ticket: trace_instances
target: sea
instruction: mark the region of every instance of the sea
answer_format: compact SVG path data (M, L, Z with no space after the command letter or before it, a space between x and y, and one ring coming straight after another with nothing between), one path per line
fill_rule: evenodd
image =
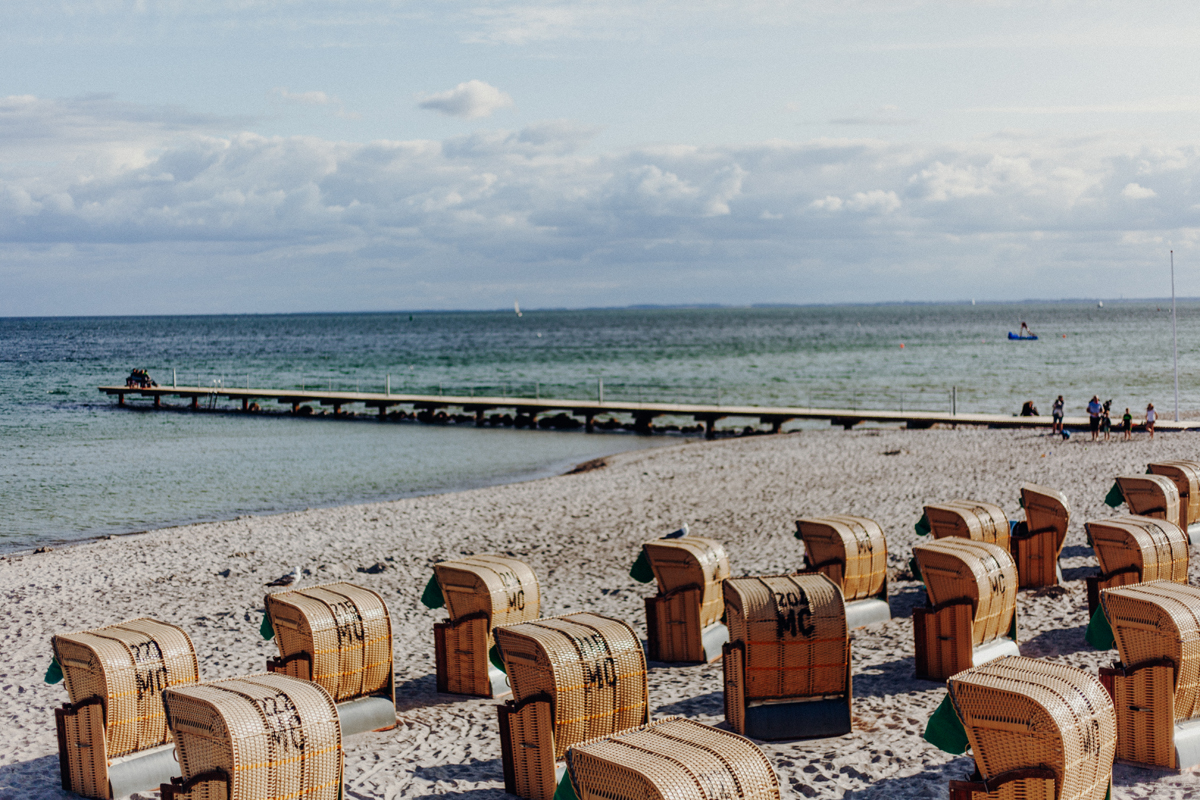
M374 417L295 416L270 403L258 414L239 413L231 403L205 403L200 413L185 410L186 400L167 398L165 411L138 397L123 408L96 387L123 383L132 368L143 368L160 384L470 394L618 400L929 410L1015 414L1028 399L1047 414L1056 394L1065 395L1068 414L1080 414L1092 394L1112 400L1116 415L1153 402L1164 420L1175 415L1172 317L1170 300L788 307L651 308L341 314L0 318L0 553L197 522L465 489L559 474L584 461L632 449L679 444L685 435L537 430L377 421ZM1183 417L1200 417L1200 300L1178 303L1179 408ZM1009 341L1024 320L1039 340ZM754 420L724 420L726 433L739 432ZM826 422L795 422L784 430L825 428Z

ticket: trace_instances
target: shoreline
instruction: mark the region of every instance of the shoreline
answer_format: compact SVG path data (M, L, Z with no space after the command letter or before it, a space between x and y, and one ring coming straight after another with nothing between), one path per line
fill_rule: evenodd
M911 609L925 600L920 584L899 578L917 537L913 529L923 504L961 496L994 502L1016 517L1018 485L1026 480L1064 490L1074 510L1062 559L1066 593L1019 592L1021 652L1094 672L1116 657L1085 645L1086 599L1083 578L1098 568L1084 537L1083 521L1119 514L1102 503L1114 475L1143 471L1147 461L1196 457L1200 436L1144 437L1118 447L1095 447L1076 438L1066 444L1024 431L886 429L722 440L617 453L600 469L449 493L197 524L0 559L0 590L7 602L8 623L0 633L0 718L10 735L0 742L0 797L61 798L52 708L65 700L64 688L42 683L51 635L148 615L182 626L195 642L202 680L259 672L277 648L257 634L266 582L298 566L305 585L344 579L374 589L386 599L392 617L399 724L395 731L366 734L345 741L346 795L413 800L446 793L488 800L504 798L495 701L437 694L434 683L432 624L443 616L419 604L433 562L470 553L509 552L529 563L540 579L544 616L588 610L626 620L645 637L643 597L654 591L627 576L639 546L688 522L694 534L724 543L735 575L788 573L802 564L802 549L793 537L795 518L832 513L860 514L880 521L888 540L893 620L853 632L854 732L839 739L761 743L786 792L824 798L944 797L948 780L966 778L973 759L939 752L920 738L925 722L945 695L944 685L913 679ZM700 666L649 665L651 717L680 714L714 725L724 724L720 661ZM1186 798L1200 792L1200 772L1173 775L1116 765L1114 797ZM1200 563L1192 562L1190 578L1200 580Z

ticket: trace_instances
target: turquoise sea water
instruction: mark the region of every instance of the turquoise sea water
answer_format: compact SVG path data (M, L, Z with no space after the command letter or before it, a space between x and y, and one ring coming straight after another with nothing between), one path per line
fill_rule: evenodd
M1164 418L1173 416L1170 303L1113 303L1099 309L1095 303L554 311L325 315L0 319L0 550L193 521L454 489L561 471L578 461L618 451L679 441L672 437L515 430L232 413L164 413L119 408L95 387L122 382L131 367L145 367L160 384L214 385L382 390L389 381L393 392L493 393L594 398L602 379L606 399L923 409L947 409L955 387L960 411L1014 413L1030 398L1045 412L1058 392L1067 396L1069 413L1079 413L1093 392L1137 411L1153 400ZM1180 406L1189 417L1200 410L1200 301L1179 304ZM1006 340L1023 319L1042 337L1037 343Z

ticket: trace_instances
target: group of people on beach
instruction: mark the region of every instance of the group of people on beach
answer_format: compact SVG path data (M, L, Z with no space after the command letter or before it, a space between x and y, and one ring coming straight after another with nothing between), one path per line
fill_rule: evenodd
M1102 433L1104 442L1110 440L1112 424L1111 413L1112 399L1101 402L1098 395L1093 395L1086 407L1089 418L1089 425L1092 441L1098 441ZM1054 403L1052 409L1052 433L1061 434L1065 439L1070 435L1063 430L1064 408L1064 398L1059 394ZM1121 418L1121 427L1124 441L1131 441L1134 419L1128 406ZM1149 403L1146 408L1144 426L1152 439L1154 438L1155 424L1157 416L1153 403Z
M157 383L152 380L145 369L133 368L126 380L126 386L132 388L147 388L156 387Z

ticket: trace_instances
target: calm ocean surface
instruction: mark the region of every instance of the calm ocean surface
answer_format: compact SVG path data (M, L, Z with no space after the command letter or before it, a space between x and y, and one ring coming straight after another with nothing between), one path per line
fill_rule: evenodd
M158 413L119 408L95 387L122 382L132 366L145 367L160 384L209 385L354 389L401 392L489 393L594 398L602 378L605 398L947 410L951 387L957 387L959 411L1014 413L1029 398L1046 414L1056 393L1067 397L1068 413L1080 413L1093 392L1137 411L1153 400L1165 420L1173 415L1170 301L1085 303L728 309L682 309L492 312L326 315L0 319L0 550L233 516L442 491L559 472L580 461L624 450L678 442L677 437L490 429L273 415ZM1180 406L1186 417L1200 413L1200 301L1179 303ZM1037 343L1006 340L1023 319L1042 337Z

